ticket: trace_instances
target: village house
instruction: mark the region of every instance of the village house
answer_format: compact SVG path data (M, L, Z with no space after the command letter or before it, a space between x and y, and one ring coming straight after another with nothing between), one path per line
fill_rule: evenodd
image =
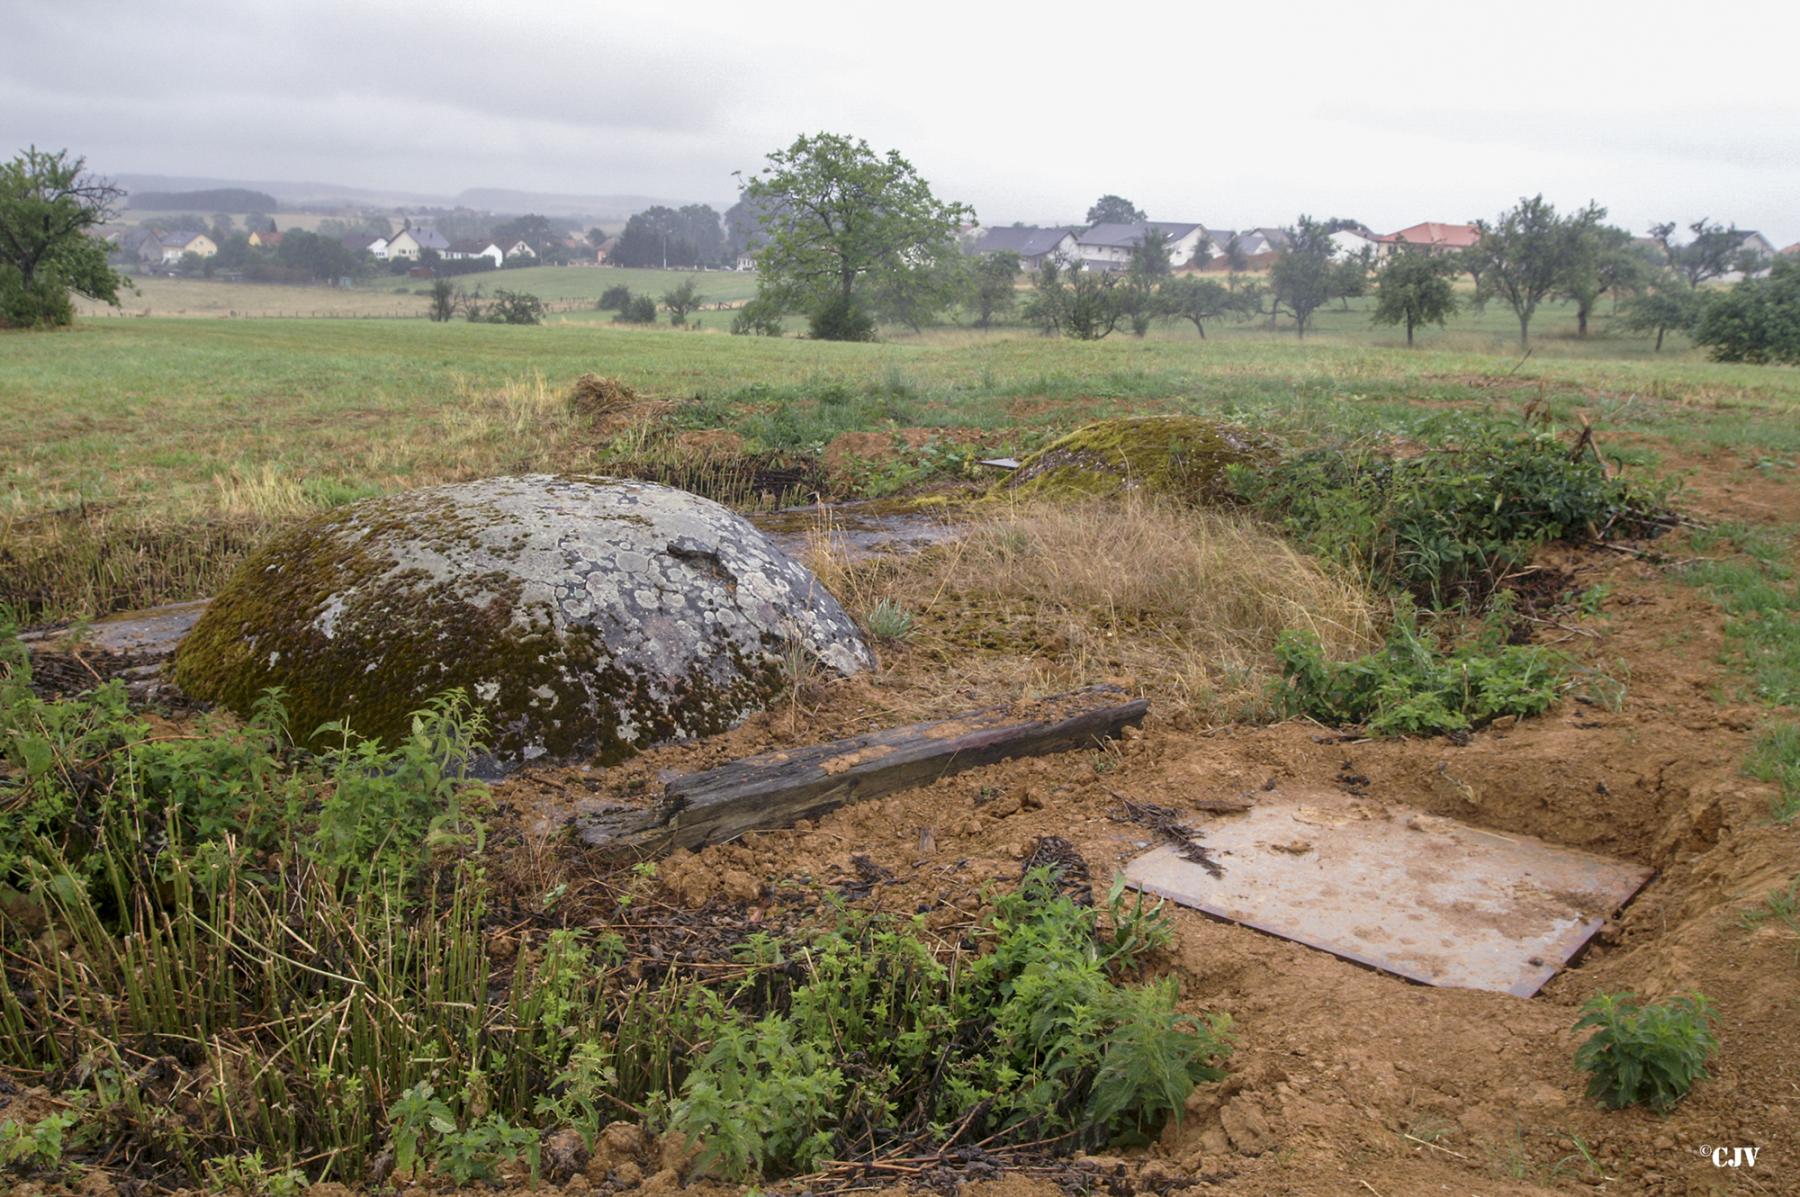
M1328 235L1333 245L1332 256L1334 260L1343 261L1356 258L1366 252L1379 258L1383 247L1377 236L1365 228L1341 229Z
M1749 272L1751 276L1759 276L1768 272L1769 267L1777 255L1777 250L1772 241L1760 232L1752 230L1740 230L1741 237L1735 255L1734 268L1719 276L1722 282L1736 282L1745 278L1745 272L1735 268L1746 257L1752 259L1756 265Z
M1078 256L1077 243L1078 227L1008 226L977 230L971 241L966 242L970 253L977 255L1000 252L1013 252L1019 256L1022 267L1027 271L1038 270L1045 260L1056 258L1074 259Z
M616 251L619 240L618 236L608 236L594 250L593 256L596 265L603 266L609 264L609 260Z
M520 239L504 250L504 256L506 260L514 260L520 257L535 259L539 257L537 252L525 239Z
M478 258L490 259L494 268L498 269L504 264L505 254L498 245L489 240L476 238L453 241L441 255L448 260L472 260Z
M1393 233L1373 238L1382 247L1383 257L1401 249L1409 249L1438 254L1454 253L1472 247L1479 239L1479 230L1473 224L1452 224L1436 222L1422 222Z
M428 226L410 226L403 229L387 242L385 257L390 260L418 261L425 250L430 250L442 255L449 247L449 242L434 229Z
M1119 223L1104 222L1094 226L1076 238L1076 252L1085 269L1122 270L1129 265L1132 250L1141 243L1149 230L1154 229L1164 233L1172 267L1179 268L1191 265L1196 253L1208 239L1204 226L1196 223L1161 222Z
M262 248L278 248L283 238L283 234L278 230L272 228L264 230L253 230L248 234L247 241L250 246Z
M174 264L190 253L202 258L212 257L218 253L218 245L205 233L184 231L163 235L158 238L161 264Z
M357 254L367 254L379 260L387 258L388 238L367 233L350 233L342 236L339 241L348 249Z

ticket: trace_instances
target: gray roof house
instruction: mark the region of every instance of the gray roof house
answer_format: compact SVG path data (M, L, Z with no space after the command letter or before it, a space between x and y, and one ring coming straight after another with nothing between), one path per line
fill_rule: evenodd
M1076 240L1079 229L1073 226L1040 227L1035 225L984 228L968 247L971 254L1010 252L1017 253L1025 270L1038 269L1045 259L1060 254L1073 259L1076 255Z
M1087 269L1123 270L1129 263L1132 250L1142 241L1148 230L1160 230L1167 239L1171 263L1175 267L1187 266L1208 238L1204 226L1197 223L1153 221L1138 223L1099 223L1077 237L1077 253Z

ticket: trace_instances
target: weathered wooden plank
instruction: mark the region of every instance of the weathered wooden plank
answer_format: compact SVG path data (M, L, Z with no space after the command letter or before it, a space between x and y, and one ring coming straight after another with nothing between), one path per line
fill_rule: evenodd
M1124 727L1141 722L1148 709L1147 699L1133 699L1117 687L1097 686L1017 706L993 708L948 719L882 730L814 746L766 753L669 780L660 803L642 810L621 808L585 816L578 823L578 839L590 846L632 855L647 855L731 840L748 831L782 826L826 813L843 804L925 784L960 771L1005 760L1089 746L1119 735Z

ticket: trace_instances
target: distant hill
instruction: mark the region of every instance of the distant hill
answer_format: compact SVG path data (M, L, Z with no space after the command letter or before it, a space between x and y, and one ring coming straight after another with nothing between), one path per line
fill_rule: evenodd
M469 188L454 196L353 187L330 183L259 180L239 180L146 174L119 175L114 182L131 192L130 207L143 207L138 201L139 193L158 194L240 189L264 193L275 200L274 209L291 211L304 207L339 205L381 208L464 207L506 215L536 214L620 221L645 208L661 203L676 207L695 201L630 194L576 194L544 193L498 188ZM188 210L205 211L236 211L202 205ZM721 213L730 202L710 201Z
M236 187L227 187L192 191L134 191L129 194L127 207L140 210L198 212L238 214L255 212L266 213L278 210L279 200L266 192Z
M452 202L470 208L512 214L534 213L549 216L589 216L597 218L624 219L651 206L660 205L679 207L688 202L640 195L589 195L540 193L493 188L471 188L460 192Z

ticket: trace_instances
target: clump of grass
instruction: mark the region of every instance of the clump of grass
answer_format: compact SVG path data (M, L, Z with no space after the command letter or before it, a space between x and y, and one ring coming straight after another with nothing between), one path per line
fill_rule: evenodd
M1505 644L1505 604L1484 623L1480 636L1451 650L1442 649L1434 633L1420 629L1411 608L1401 607L1381 650L1347 661L1332 662L1315 635L1301 631L1284 633L1277 646L1283 676L1275 689L1276 705L1285 714L1307 716L1332 725L1360 724L1376 735L1430 734L1475 729L1503 715L1527 716L1541 713L1556 700L1561 679L1559 663L1541 648Z
M1771 814L1780 823L1792 822L1800 812L1800 725L1786 720L1768 725L1759 735L1745 764L1745 771L1755 779L1776 784L1778 791L1771 801Z
M1346 571L1304 553L1245 516L1134 497L1114 502L1023 505L983 516L959 538L905 560L856 563L814 559L826 584L866 616L886 601L916 614L913 649L926 657L960 665L975 651L1016 662L1019 671L1055 685L1128 675L1172 710L1223 713L1261 701L1279 633L1290 627L1309 628L1334 655L1373 644L1378 604Z
M1708 1076L1707 1065L1718 1044L1711 1030L1711 1003L1701 994L1681 996L1662 1003L1637 1003L1629 993L1602 994L1590 999L1574 1029L1594 1028L1594 1032L1576 1051L1576 1066L1589 1074L1588 1094L1614 1110L1640 1102L1659 1112L1668 1112L1686 1095L1695 1082Z
M1796 957L1800 957L1800 874L1797 874L1784 888L1773 891L1758 904L1742 911L1739 917L1740 925L1747 931L1753 931L1767 924L1779 924L1785 937L1795 942Z
M869 612L866 618L869 632L879 641L896 644L904 643L911 638L915 627L915 619L911 612L889 598L882 598Z

